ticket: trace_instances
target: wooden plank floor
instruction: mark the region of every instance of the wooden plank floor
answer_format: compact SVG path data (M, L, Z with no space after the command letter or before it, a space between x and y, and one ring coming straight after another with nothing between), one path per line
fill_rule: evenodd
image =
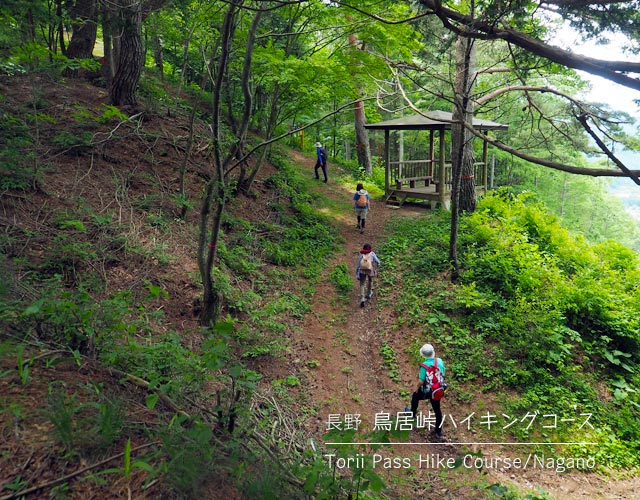
M412 198L433 201L439 201L440 194L436 192L436 184L432 184L429 186L424 186L413 188L406 186L400 189L392 188L386 193L385 198L390 198L394 196L397 198ZM484 194L486 191L483 185L476 187L476 193L480 195ZM450 201L450 192L448 189L444 197L446 201Z

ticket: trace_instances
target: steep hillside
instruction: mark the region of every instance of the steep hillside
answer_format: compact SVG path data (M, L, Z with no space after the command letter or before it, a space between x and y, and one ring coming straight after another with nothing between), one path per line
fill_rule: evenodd
M198 354L207 338L199 329L197 311L201 289L196 261L198 202L209 163L204 142L197 143L186 167L185 196L181 198L179 187L187 140L188 114L177 105L157 110L150 106L131 111L130 117L104 104L104 90L82 81L54 82L45 77L1 79L3 123L2 230L2 380L2 452L0 496L41 486L33 495L48 498L52 490L74 497L90 495L105 498L174 496L198 490L211 481L211 471L191 470L184 480L184 470L193 469L199 447L210 446L223 436L224 418L212 412L225 383L212 379ZM264 166L251 198L239 197L231 207L225 224L231 253L234 247L234 224L270 224L276 232L282 211L291 211L286 195L262 182L277 175L272 165ZM174 411L195 421L204 412L215 434L194 443L193 458L180 459L175 456L193 437L169 430ZM250 289L256 279L229 281L230 294ZM257 250L261 277L280 268L263 260L263 250ZM216 483L224 482L227 466L222 463L212 476ZM226 263L239 262L237 253L220 262L232 280L234 273ZM198 124L195 139L206 142L206 123ZM130 442L132 468L123 465ZM287 292L274 285L266 295ZM241 305L235 304L234 316L242 316ZM184 219L180 217L183 207L189 208Z
M3 132L0 258L2 332L0 383L0 498L345 498L358 492L381 498L421 498L434 493L447 498L514 498L528 491L536 498L631 498L640 485L636 474L614 480L601 474L575 471L562 475L551 469L509 470L488 467L448 468L414 466L418 454L459 463L465 457L499 457L513 452L508 446L479 444L477 430L447 425L443 442L433 440L426 428L399 434L396 444L382 448L373 445L325 447L330 417L359 416L367 444L394 436L370 434L377 414L402 412L416 379L416 347L426 340L441 345L432 326L449 324L442 311L432 310L431 326L412 322L403 284L391 278L399 272L390 236L410 221L435 221L425 208L409 206L395 212L374 200L364 236L357 231L351 206L352 178L331 162L328 185L313 180L313 158L297 151L277 149L263 168L250 196L234 196L224 219L218 278L227 297L220 323L214 331L201 330L196 317L201 288L196 261L199 199L209 171L206 124L198 122L194 152L186 164L184 196L179 189L187 142L187 101L150 102L127 115L104 105L104 92L88 83L17 77L0 79ZM443 404L447 415L502 411L498 397L460 376L451 352L441 352L451 369L451 388ZM383 261L373 299L360 309L354 277L357 255L365 242L371 243ZM345 467L335 472L327 455L366 459L374 452L385 458L411 459L412 467ZM449 289L446 273L434 273L422 286L424 296ZM415 310L425 312L417 298Z

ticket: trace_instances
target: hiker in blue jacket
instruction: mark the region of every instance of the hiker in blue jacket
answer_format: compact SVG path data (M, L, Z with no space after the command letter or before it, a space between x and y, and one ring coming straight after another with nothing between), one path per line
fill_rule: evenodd
M357 183L356 191L353 197L354 203L357 219L357 224L361 234L365 233L364 232L366 220L370 207L370 196L364 188L362 183Z
M323 148L321 143L319 142L315 143L316 149L316 163L314 168L315 174L315 179L319 179L318 167L322 169L324 176L324 182L326 183L328 182L327 171L327 153L325 148Z
M373 278L377 273L377 267L380 266L380 260L373 251L371 244L366 243L361 251L360 251L356 267L356 277L360 284L360 307L365 308L365 297L369 299L373 298L373 293L372 282Z
M430 368L435 365L437 359L437 365L444 377L445 371L445 366L443 361L439 358L435 358L435 352L434 347L428 343L422 346L420 350L420 354L424 361L420 366L418 386L416 391L413 393L411 401L411 411L414 417L417 413L419 401L429 399L431 404L432 409L435 415L435 428L433 432L436 438L442 438L442 429L443 417L441 409L441 401L431 397L431 394L426 394L423 390L424 382L427 375L427 370L421 365L423 364Z

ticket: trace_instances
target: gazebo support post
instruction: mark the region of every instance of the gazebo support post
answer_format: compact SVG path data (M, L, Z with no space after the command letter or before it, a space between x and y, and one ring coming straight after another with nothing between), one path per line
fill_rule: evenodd
M385 174L385 193L388 195L390 191L390 170L391 166L390 165L390 132L387 128L384 132L385 141L384 144L384 152Z
M445 129L441 127L439 137L439 163L438 182L437 189L440 207L446 208L445 198L446 200L446 186L445 181L446 177L445 172Z
M488 160L488 142L485 140L483 143L482 162L483 160L482 173L482 183L485 194L488 190L487 176ZM489 133L487 130L487 136Z
M446 145L445 140L446 133L451 130L452 113L438 110L366 125L365 129L384 130L384 151L381 155L385 170L385 192L388 203L392 193L403 200L415 194L417 198L429 200L432 206L440 206L446 209L450 209L451 185L451 166L447 167L445 149ZM398 169L391 166L391 134L393 130L401 131L408 130L420 131L429 129L429 160L405 160L403 155L399 154ZM488 143L484 141L482 155L482 170L475 169L477 192L488 189ZM507 130L507 126L496 122L473 118L473 125L478 131ZM439 142L439 151L436 152L435 145L436 135ZM424 189L415 184L424 180ZM431 188L431 181L436 185ZM427 168L422 167L426 162ZM408 187L402 187L408 183Z
M433 176L435 154L434 149L434 140L435 138L433 129L429 129L429 163L426 174L427 175Z

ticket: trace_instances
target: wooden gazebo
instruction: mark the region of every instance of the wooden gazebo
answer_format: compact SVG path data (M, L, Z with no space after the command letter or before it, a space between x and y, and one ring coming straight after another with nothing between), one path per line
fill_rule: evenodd
M427 200L448 208L450 200L452 175L451 162L446 160L445 143L445 132L451 130L452 120L452 113L443 111L432 111L421 114L365 125L368 130L384 130L385 137L383 159L385 167L385 202L395 201L400 206L408 198ZM401 130L429 130L428 159L392 161L390 137L391 132ZM478 195L487 191L487 159L488 143L484 141L481 161L474 163L474 174ZM508 126L504 124L473 118L473 127L480 131L507 130Z

